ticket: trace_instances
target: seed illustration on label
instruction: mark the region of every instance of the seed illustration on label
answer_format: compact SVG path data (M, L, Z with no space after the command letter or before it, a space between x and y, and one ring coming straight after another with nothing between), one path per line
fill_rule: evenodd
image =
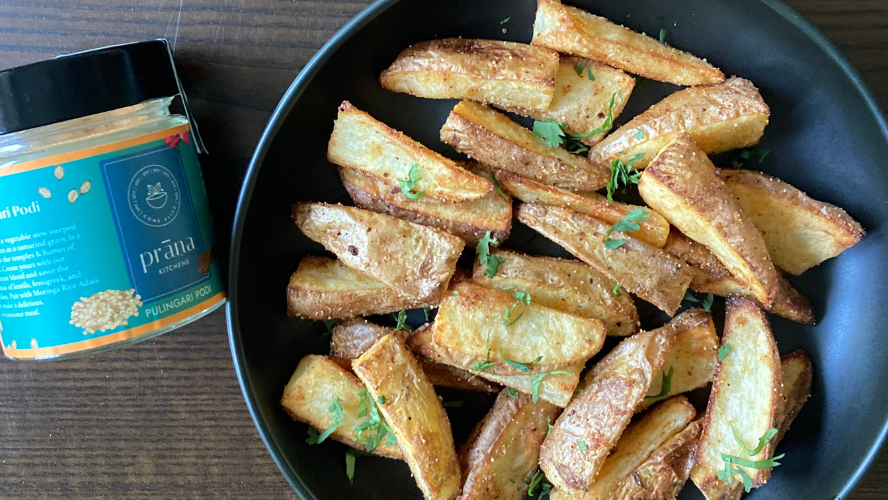
M79 191L81 195L86 193L90 190L91 186L91 182L88 180L82 183Z
M63 178L65 172L63 167L61 165L57 165L54 170L54 175L59 181Z
M51 197L51 193L49 189L45 187L40 187L39 189L38 187L38 192L43 198L50 199Z
M79 196L78 190L74 189L73 188L68 194L67 198L69 202L73 204L78 198Z
M114 290L107 290L94 294L88 298L81 297L80 301L74 303L71 310L71 319L69 323L79 328L83 328L84 335L111 330L122 325L128 325L128 319L133 316L138 317L139 313L138 309L143 305L140 295L136 294L134 288L126 291Z

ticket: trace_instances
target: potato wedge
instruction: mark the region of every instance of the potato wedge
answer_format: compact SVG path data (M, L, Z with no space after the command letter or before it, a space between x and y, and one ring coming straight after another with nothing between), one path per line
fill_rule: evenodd
M658 374L654 378L647 394L635 411L640 411L660 399L683 393L702 387L711 382L718 362L717 351L719 341L711 315L700 308L692 308L683 312L671 322L676 330L676 337ZM662 392L663 377L671 371L672 375L670 389L662 398L657 398Z
M301 260L297 269L291 277L287 289L287 315L315 320L335 319L374 314L384 314L407 309L422 307L424 304L403 296L391 287L344 265L341 261L326 257L307 256Z
M344 186L354 202L359 207L443 230L462 238L472 247L489 231L493 237L501 242L507 239L511 228L512 214L511 198L502 196L496 191L492 191L478 199L459 203L449 203L429 198L414 200L403 196L399 188L394 188L373 176L355 169L340 167L340 176Z
M828 259L836 256L857 243L865 234L865 230L842 209L831 204L812 199L803 192L780 180L761 172L736 169L718 169L717 174L736 197L740 205L763 235L769 253L774 264L791 274L798 275Z
M675 328L668 324L659 329L634 335L624 340L602 359L583 377L582 386L556 422L541 448L540 465L550 482L559 489L587 491L593 483L607 457L619 439L633 414L633 410L648 391L654 376L660 368L675 339Z
M707 247L738 280L745 284L762 304L771 307L779 290L779 281L761 234L728 189L715 173L715 169L708 157L697 146L688 134L681 134L661 151L643 174L638 186L642 198L684 234Z
M593 163L583 156L572 154L561 148L548 148L544 140L502 114L484 106L470 101L462 101L453 108L440 132L441 141L453 147L458 151L490 167L507 170L543 183L568 189L593 191L605 187L610 177L610 170L606 167Z
M354 107L350 102L343 101L328 144L328 160L337 165L362 171L388 184L391 188L400 190L399 179L408 180L413 166L419 167L419 178L413 193L423 192L425 197L450 202L461 202L481 198L492 190L493 186L488 180L469 173L455 162L438 154Z
M432 384L437 387L447 387L460 390L475 392L495 394L503 389L503 385L475 376L470 372L454 366L423 359L422 368L427 377Z
M517 398L508 395L507 391L503 390L486 416L478 424L459 453L464 480L459 500L524 500L527 490L526 483L530 481L538 467L539 449L548 429L548 423L555 420L561 408L545 401L532 402L530 396L521 393Z
M465 244L463 240L446 232L357 208L321 203L298 203L293 205L292 215L297 225L307 237L323 245L337 256L342 263L392 287L403 296L417 303L437 304L449 280L455 271L456 262Z
M437 315L433 332L433 342L446 349L452 354L466 356L465 364L492 362L484 372L501 375L538 374L562 369L567 366L585 363L601 349L606 333L603 321L584 317L539 305L531 301L527 304L507 293L491 289L469 282L461 282L453 285L443 299ZM524 291L516 289L516 295ZM515 367L515 362L524 366Z
M611 233L611 239L624 239L627 243L611 251L605 247L606 234L610 226L592 217L559 207L532 203L522 203L516 210L518 220L560 245L575 256L604 274L627 290L635 294L671 315L678 309L693 275L685 263L655 247L618 231Z
M696 450L696 462L690 477L708 499L737 498L744 488L738 473L730 484L727 479L719 479L718 472L725 469L724 454L754 461L773 457L774 441L770 440L757 455L748 456L735 440L734 433L749 447L753 449L767 430L778 427L783 415L782 379L779 352L764 313L749 300L741 298L728 298L722 347L731 344L731 351L719 364L713 383L700 440ZM770 476L770 469L754 469L733 464L734 469L741 468L752 481L752 487L758 487L766 483Z
M328 410L337 397L343 412L343 420L331 434L330 438L360 450L366 450L366 445L362 442L358 442L355 430L367 417L357 417L360 401L359 391L365 387L356 377L326 356L314 355L307 355L299 363L293 375L285 387L280 403L283 409L295 420L308 424L321 433L334 424L334 413ZM403 454L397 444L388 445L385 439L371 453L391 458L404 459Z
M576 212L588 215L608 224L614 224L639 207L618 202L608 203L606 196L593 192L574 193L557 187L545 185L501 169L496 175L504 190L524 202L531 203L540 203L567 208ZM668 238L670 225L663 216L648 208L649 215L647 220L639 222L639 230L627 233L633 237L657 247L662 247Z
M684 89L668 96L615 131L590 150L589 159L609 166L616 159L626 164L637 155L644 155L632 164L636 169L645 168L661 149L683 132L687 132L705 153L712 154L756 145L769 121L770 111L755 86L747 80L733 77L718 85L704 86Z
M486 268L476 259L473 280L484 287L509 292L514 289L529 292L536 304L582 316L602 320L606 326L607 335L626 336L638 332L638 315L634 302L628 293L616 296L613 291L617 284L584 262L540 256L533 256L511 251L498 249L490 253L491 257L504 259L493 278L488 278Z
M648 459L625 478L611 495L609 500L674 500L687 480L694 460L694 452L702 427L702 422L698 420L690 424L682 431L661 445Z
M558 0L538 0L532 44L547 47L557 51L595 60L637 75L678 85L696 85L717 83L724 80L724 74L707 62L690 54L661 43L657 40L636 32L580 9L564 5Z
M460 485L460 469L454 446L450 423L439 398L400 335L390 334L381 339L352 363L353 370L364 383L374 401L384 398L384 404L378 404L379 412L394 431L399 446L421 491L427 500L449 500L458 496Z
M694 291L726 297L733 295L744 297L754 302L762 309L795 322L811 325L815 323L815 314L811 304L777 269L779 288L771 308L767 307L756 299L748 287L739 282L707 248L689 238L673 228L663 248L666 252L685 261L695 274L689 287Z
M810 358L804 349L799 349L781 357L781 369L783 388L784 408L783 417L778 428L778 432L773 439L773 448L776 448L810 396L813 376L813 371Z
M558 53L552 50L532 45L496 40L450 38L421 42L408 46L380 76L380 85L387 90L409 94L419 97L439 99L467 99L507 109L525 110L523 114L530 112L545 112L549 107L555 91L555 80L558 67Z

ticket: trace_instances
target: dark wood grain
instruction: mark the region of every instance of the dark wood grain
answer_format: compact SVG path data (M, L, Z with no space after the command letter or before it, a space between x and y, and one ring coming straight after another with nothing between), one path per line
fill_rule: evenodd
M231 362L223 312L219 310L197 323L133 347L69 361L37 363L0 362L0 498L19 499L46 498L296 498L267 453L243 402ZM211 155L202 161L221 242L227 242L237 194L250 157L265 124L281 95L315 51L370 1L244 0L0 0L0 69L32 62L63 53L139 39L166 37L174 44L177 62ZM788 2L822 29L835 42L868 82L884 107L888 105L888 0L793 0ZM851 498L871 500L888 498L888 455L874 465Z

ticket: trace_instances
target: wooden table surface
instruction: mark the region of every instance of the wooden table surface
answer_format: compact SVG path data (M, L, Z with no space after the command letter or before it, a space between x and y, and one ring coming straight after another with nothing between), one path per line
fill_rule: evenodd
M133 347L69 361L36 363L0 362L0 498L19 499L54 498L297 498L271 459L255 429L242 398L229 352L224 311L220 310L189 326ZM135 40L167 37L174 46L178 68L211 155L201 161L218 227L220 243L228 242L237 193L253 150L272 110L297 73L324 42L368 4L370 0L0 0L0 69L28 63L64 53ZM793 0L788 2L823 30L836 43L872 87L883 106L888 108L888 0ZM888 499L888 453L877 461L850 499Z

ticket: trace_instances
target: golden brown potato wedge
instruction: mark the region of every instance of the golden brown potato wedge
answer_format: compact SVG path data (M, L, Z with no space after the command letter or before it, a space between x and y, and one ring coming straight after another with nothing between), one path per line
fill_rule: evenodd
M698 420L690 424L682 431L664 443L642 464L622 480L608 500L674 500L687 480L693 465L694 452L702 427L702 422Z
M718 472L725 469L723 454L753 461L768 459L773 456L774 442L772 438L757 454L750 456L739 445L736 439L741 439L747 448L753 448L769 430L778 426L783 414L782 377L779 352L764 313L749 300L741 298L728 298L722 347L731 345L730 351L719 364L713 383L700 440L696 450L696 462L690 477L708 499L737 498L744 487L738 472L730 484L727 479L719 479ZM751 480L752 487L758 487L766 483L770 476L770 469L755 469L732 464L735 470L740 467Z
M301 360L290 380L285 387L280 403L283 408L293 419L308 424L321 433L333 425L335 413L328 410L337 399L342 409L343 419L329 437L359 450L366 450L365 443L357 441L355 430L366 418L358 416L360 401L359 391L365 386L352 374L326 356L308 355ZM385 439L373 450L374 454L403 460L403 455L397 444L388 444Z
M557 187L545 185L501 169L496 175L504 190L524 202L531 203L540 203L567 208L576 212L588 215L608 224L614 224L639 207L617 202L609 203L606 197L594 192L575 193ZM663 216L648 208L648 220L639 221L639 230L627 233L633 237L657 247L664 245L669 234L670 225Z
M744 297L755 302L761 308L795 322L811 325L815 323L815 314L812 306L806 297L793 287L777 268L779 288L772 306L768 308L756 299L748 287L739 282L717 258L705 247L689 238L673 228L663 248L668 253L685 261L695 274L689 287L694 291L726 297L733 295Z
M380 413L396 435L398 444L415 479L426 500L449 500L458 496L460 485L460 469L454 446L449 420L439 398L400 335L390 334L381 339L352 363L353 370L366 386L373 401L385 401L377 406Z
M643 174L638 186L642 198L684 234L707 247L738 280L747 285L757 299L768 307L772 306L780 287L776 271L770 259L762 235L715 172L715 168L704 152L700 150L688 134L681 134L661 151Z
M831 204L812 199L803 192L780 180L761 172L736 169L720 169L716 172L737 199L740 205L763 235L765 243L774 264L792 275L800 275L806 270L840 254L857 243L865 234L864 229L842 209Z
M515 212L518 220L560 245L575 256L604 274L630 292L651 303L671 315L678 309L693 275L685 263L655 247L618 231L612 233L609 238L626 240L625 244L613 250L606 248L607 231L611 226L589 216L564 208L533 203L521 203Z
M459 500L523 500L527 494L527 486L538 467L539 449L548 429L548 423L555 420L560 408L545 401L533 403L530 396L523 394L513 397L503 390L483 420L479 422L461 450L459 455L464 480Z
M504 115L482 105L469 101L462 101L452 110L440 132L441 140L467 156L493 168L507 170L543 183L568 189L593 191L605 187L610 177L610 170L606 167L593 163L583 156L572 154L560 147L548 148L544 139L511 120Z
M501 242L507 239L511 228L512 214L511 198L502 195L496 191L492 191L478 199L459 203L449 203L429 198L413 200L403 195L399 188L395 188L371 175L354 169L340 167L340 176L347 191L355 203L359 207L443 230L462 238L472 247L490 230L492 236Z
M301 260L297 269L291 277L287 289L287 305L288 315L316 320L345 318L363 315L384 314L412 308L423 307L423 303L403 296L393 288L362 273L348 267L338 260L326 257L307 256Z
M676 331L676 338L659 372L654 378L646 396L635 410L640 411L663 398L690 391L706 385L712 380L718 361L717 354L718 338L711 314L706 312L701 308L692 308L682 313L671 322ZM659 397L662 393L664 376L672 373L669 390L666 394Z
M679 134L686 131L706 154L712 154L757 145L769 120L770 111L755 86L747 80L733 77L718 85L688 88L670 95L621 127L595 146L589 153L589 159L609 166L616 159L626 164L640 153L644 155L632 164L636 168L645 168L662 148L668 144Z
M438 154L354 107L350 102L343 101L328 144L328 160L340 166L356 169L374 176L400 192L399 180L411 180L410 172L416 164L420 177L412 193L421 193L426 197L449 202L461 202L480 198L491 191L493 187L488 180L469 173L455 162Z
M407 298L419 303L437 304L449 280L455 271L456 262L465 244L462 239L442 231L396 218L357 208L321 203L298 203L293 205L292 215L297 225L307 237L324 245L326 249L336 254L342 263L390 286Z
M606 19L573 7L562 5L559 0L538 0L532 44L547 47L557 51L595 60L637 75L678 85L696 85L717 83L724 80L724 74L707 62L690 54L661 43L657 40L610 22Z
M654 376L660 368L675 339L675 328L669 324L659 329L634 335L624 340L590 370L584 377L581 388L556 422L541 448L540 465L550 482L558 488L565 490L587 491L593 483L607 457L627 426L636 406L648 391Z
M778 432L773 439L773 448L776 449L811 394L813 371L810 358L804 349L799 349L781 357L781 369L783 388L784 408L783 417L778 428Z
M552 101L555 89L555 79L558 66L558 53L552 50L532 45L495 40L450 38L421 42L408 46L380 76L380 83L383 88L420 97L440 99L467 99L507 109L525 110L524 114L530 112L545 112Z
M538 305L531 298L528 304L507 293L491 289L469 282L461 282L453 285L445 296L438 311L433 332L433 342L455 355L465 356L466 360L460 364L493 363L484 372L501 375L538 374L562 369L567 366L585 363L601 349L606 334L604 322ZM516 289L516 296L525 291Z
M493 278L488 278L487 269L476 259L473 277L475 282L485 287L503 291L519 290L529 292L536 304L586 317L604 320L608 336L626 336L638 332L638 314L634 303L629 293L614 295L614 290L617 284L587 264L580 261L530 255L499 249L490 253L491 258L504 259Z

